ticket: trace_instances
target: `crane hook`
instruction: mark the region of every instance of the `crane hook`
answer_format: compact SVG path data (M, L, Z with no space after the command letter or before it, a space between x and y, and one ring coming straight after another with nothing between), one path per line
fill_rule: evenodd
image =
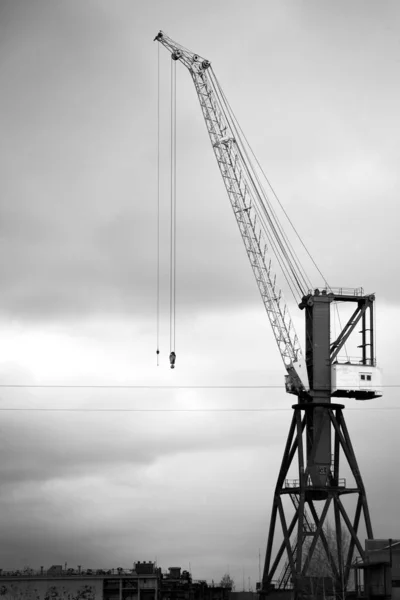
M175 364L176 356L175 352L172 351L170 354L169 358L170 360L170 368L173 369L175 368Z

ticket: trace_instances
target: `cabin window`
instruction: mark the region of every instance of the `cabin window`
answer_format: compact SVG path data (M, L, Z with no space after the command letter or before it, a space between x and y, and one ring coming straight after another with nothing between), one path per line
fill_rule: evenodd
M363 373L364 374L360 374L360 380L362 381L366 381L371 382L372 380L372 376L371 374L367 374Z

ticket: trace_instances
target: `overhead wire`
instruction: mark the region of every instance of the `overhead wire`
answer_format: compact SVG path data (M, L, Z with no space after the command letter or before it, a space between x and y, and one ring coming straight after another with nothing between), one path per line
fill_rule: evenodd
M0 388L29 389L206 389L210 390L219 389L279 389L284 390L281 384L261 385L183 385L171 385L137 384L0 384ZM385 384L378 387L382 388L400 388L400 383L394 384Z
M203 409L169 409L129 408L70 408L72 407L64 408L30 407L0 407L0 411L21 412L25 411L28 412L119 412L152 413L168 413L184 412L188 413L213 412L217 413L224 412L286 412L291 409L279 408L253 408L225 408Z
M176 408L114 408L90 408L86 407L82 408L63 407L59 408L50 407L0 407L0 412L73 412L92 413L96 412L101 413L129 413L127 412L136 413L235 413L286 412L290 412L294 409L277 407L267 407L243 408L239 407L235 408L230 407L226 408L198 408L194 409ZM399 406L391 407L365 407L362 412L369 411L385 411L387 412L400 410ZM356 411L360 409L350 407L345 410L352 411Z
M269 385L196 385L144 384L0 384L0 388L8 388L47 389L282 389L282 385L277 385L273 384Z

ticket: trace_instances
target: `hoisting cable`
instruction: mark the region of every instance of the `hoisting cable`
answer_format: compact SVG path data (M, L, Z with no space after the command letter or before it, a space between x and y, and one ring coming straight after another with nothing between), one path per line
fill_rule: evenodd
M170 365L173 370L175 366L176 355L175 350L175 327L176 305L176 61L171 59L171 155L170 159L171 163L171 176L170 221Z
M156 329L157 347L156 351L157 361L157 366L159 366L159 356L160 352L159 347L159 334L160 312L160 44L157 44L158 50L158 64L157 87L157 95L158 99L157 110L157 121L158 125L157 138L157 292L156 325Z

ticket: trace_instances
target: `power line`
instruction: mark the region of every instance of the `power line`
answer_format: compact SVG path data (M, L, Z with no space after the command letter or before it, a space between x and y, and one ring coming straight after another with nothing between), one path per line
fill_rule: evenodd
M0 384L0 388L36 388L40 389L44 388L65 389L171 389L175 390L184 389L270 389L284 389L283 385L158 385L114 384ZM381 389L396 388L400 388L400 384L378 386Z
M139 408L57 408L35 407L0 407L0 411L11 411L20 412L18 411L39 412L145 412L149 413L156 412L164 413L168 412L172 413L181 412L191 413L210 412L220 413L223 412L289 412L290 408L218 408L210 409L206 408L194 409L187 409L181 408L177 409Z
M108 389L283 389L283 385L143 385L129 384L125 385L115 384L0 384L0 388L56 388L79 389L97 389L101 388Z
M0 411L7 412L81 412L90 413L95 412L102 413L116 412L125 413L129 412L136 413L219 413L270 412L290 412L292 408L216 408L210 409L206 408L192 409L187 409L181 408L177 409L141 408L56 408L34 407L0 407ZM396 411L400 410L400 406L394 407L365 407L362 411L387 411ZM350 407L345 410L351 411L362 410Z

